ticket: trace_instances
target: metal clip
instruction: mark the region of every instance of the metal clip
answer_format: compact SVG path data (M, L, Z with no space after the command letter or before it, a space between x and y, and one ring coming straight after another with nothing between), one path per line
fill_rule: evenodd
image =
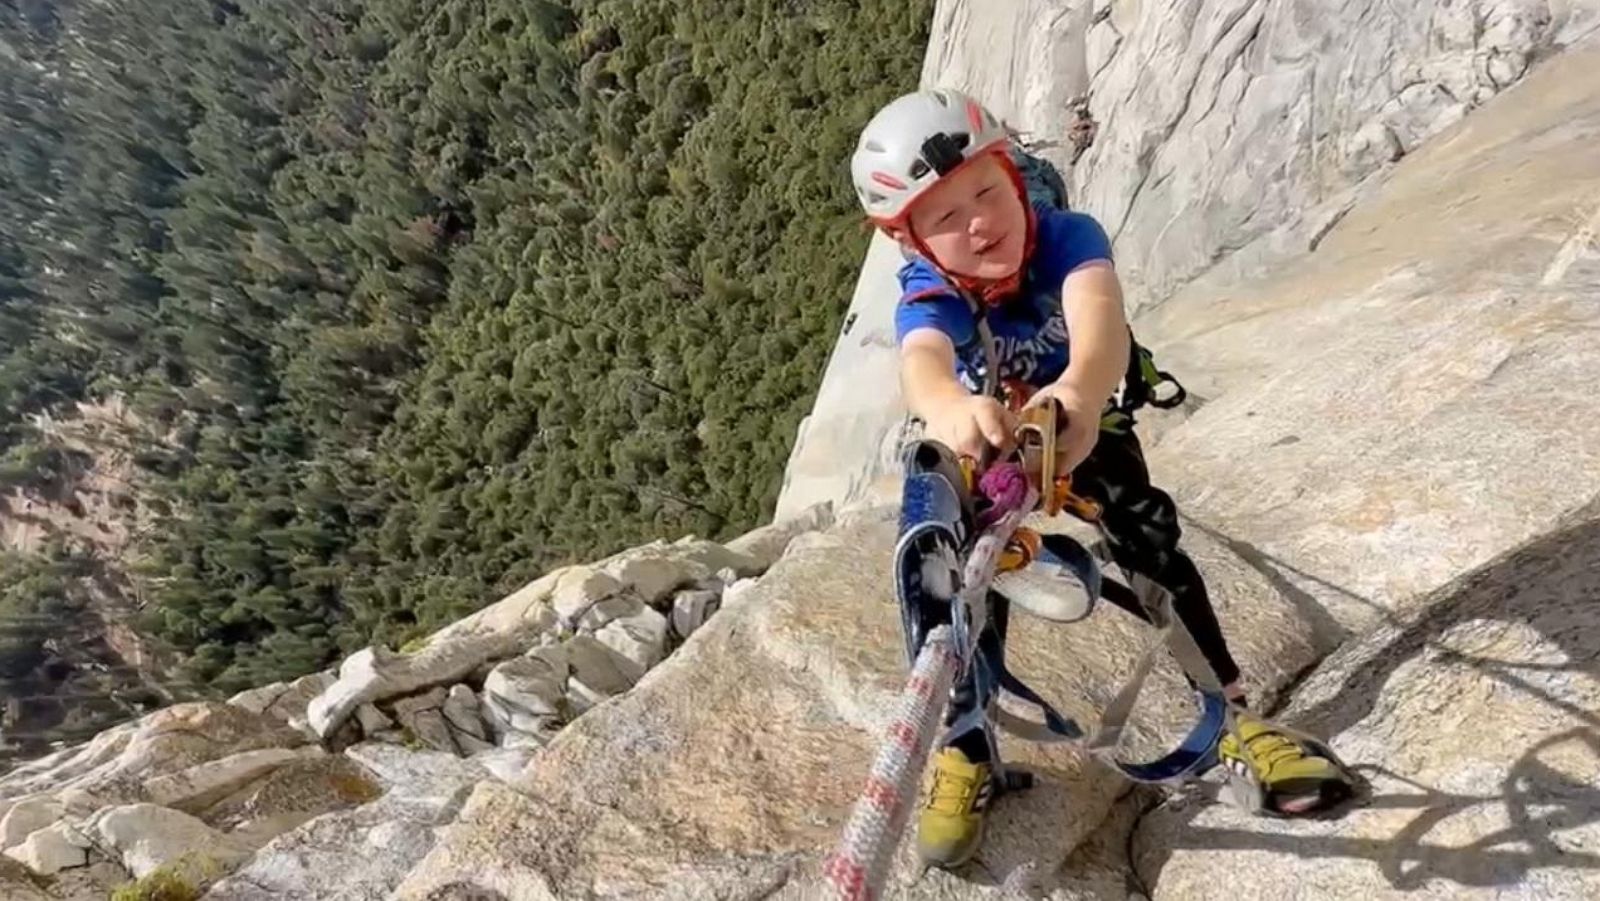
M1097 523L1103 511L1100 503L1073 493L1070 473L1057 474L1055 470L1060 407L1054 400L1024 408L1020 413L1017 434L1018 451L1025 474L1039 494L1043 511L1049 516L1055 516L1064 510L1081 519Z

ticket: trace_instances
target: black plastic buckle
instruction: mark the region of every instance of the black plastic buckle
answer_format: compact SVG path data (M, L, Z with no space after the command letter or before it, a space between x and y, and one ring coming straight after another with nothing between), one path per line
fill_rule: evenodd
M965 160L963 152L970 143L970 136L965 133L952 134L940 132L924 141L921 148L921 154L924 160L941 176L948 174Z

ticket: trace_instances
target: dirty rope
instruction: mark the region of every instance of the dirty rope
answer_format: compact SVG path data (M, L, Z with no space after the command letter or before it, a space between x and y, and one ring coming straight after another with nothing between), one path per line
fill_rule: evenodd
M934 733L954 679L957 664L949 626L943 624L930 633L919 654L906 687L900 697L896 713L836 851L824 862L823 872L833 899L840 901L872 901L877 898L904 826Z
M1002 550L1025 516L1038 502L1038 493L1030 488L1019 499L1011 500L1001 519L980 536L967 560L959 599L951 605L958 629L943 624L930 631L918 655L883 742L837 849L823 862L823 875L833 901L876 901L901 838L921 774L963 656L970 660L975 642L987 619L987 592ZM974 614L969 622L961 610Z

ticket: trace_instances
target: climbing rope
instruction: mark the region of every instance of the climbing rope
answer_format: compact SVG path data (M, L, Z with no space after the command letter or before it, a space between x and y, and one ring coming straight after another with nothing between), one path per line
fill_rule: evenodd
M917 791L917 784L958 672L974 658L977 640L987 621L988 606L987 591L1003 549L1029 510L1037 505L1038 495L1030 486L1017 497L1005 496L1006 507L997 521L980 535L967 559L960 594L952 606L953 624L940 624L929 633L915 661L882 744L836 850L824 861L823 874L834 901L876 901Z
M889 863L902 833L925 761L954 679L957 666L949 625L940 625L930 633L916 661L882 745L836 851L824 862L823 873L835 901L875 901L886 877Z

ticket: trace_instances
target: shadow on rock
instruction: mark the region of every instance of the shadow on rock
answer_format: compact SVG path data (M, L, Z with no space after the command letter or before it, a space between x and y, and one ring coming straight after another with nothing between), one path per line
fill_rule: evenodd
M1338 686L1316 693L1324 697L1295 718L1298 723L1319 735L1339 735L1372 713L1387 681L1406 663L1431 651L1437 664L1465 664L1490 677L1585 719L1593 729L1600 720L1519 673L1578 673L1600 677L1600 608L1593 604L1600 595L1600 505L1590 505L1588 521L1545 536L1440 589L1412 623L1387 626L1349 650L1363 659L1360 665L1343 667L1343 651L1322 668L1343 671ZM1525 624L1562 652L1559 662L1480 659L1437 644L1435 639L1460 625L1481 620Z
M1222 897L1246 877L1264 897L1336 877L1342 887L1336 897L1367 897L1422 890L1457 892L1507 886L1592 897L1600 888L1600 855L1589 850L1600 841L1600 622L1600 509L1590 504L1576 525L1553 532L1447 585L1402 622L1400 617L1336 652L1298 687L1280 720L1332 740L1333 747L1369 781L1370 795L1343 819L1294 821L1253 817L1218 805L1169 802L1146 814L1134 837L1134 864L1156 899Z

